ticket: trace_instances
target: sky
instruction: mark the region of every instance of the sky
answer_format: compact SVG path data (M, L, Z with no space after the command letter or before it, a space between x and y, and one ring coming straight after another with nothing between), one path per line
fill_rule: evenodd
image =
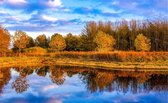
M141 20L146 19L150 19L163 17L167 17L168 11L168 0L0 0L0 24L2 25L9 30L9 32L13 35L16 30L21 30L26 32L29 36L36 37L41 34L47 34L45 35L50 36L55 33L59 33L63 35L65 35L70 32L76 35L80 34L86 23L86 22L91 21L110 21L115 22L113 21L125 19L127 20L136 19Z

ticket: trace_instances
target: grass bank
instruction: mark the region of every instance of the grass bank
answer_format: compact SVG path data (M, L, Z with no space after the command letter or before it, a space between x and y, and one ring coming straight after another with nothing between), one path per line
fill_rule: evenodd
M96 52L59 52L57 53L35 54L25 54L19 57L0 57L0 67L14 67L19 66L23 67L28 66L40 66L61 65L72 66L87 67L91 68L110 69L116 70L120 69L121 70L144 70L146 71L150 70L159 71L168 71L168 53L166 52L119 52L100 53Z

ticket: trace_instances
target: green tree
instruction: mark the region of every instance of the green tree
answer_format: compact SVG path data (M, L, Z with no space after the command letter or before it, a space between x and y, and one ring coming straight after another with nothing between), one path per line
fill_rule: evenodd
M81 40L79 36L74 36L70 33L66 35L68 36L65 37L66 45L67 45L66 48L67 51L77 51L81 50Z
M62 35L61 35L57 33L53 35L52 34L51 40L49 44L49 45L51 48L52 49L59 51L61 51L65 49L66 48L66 44L65 40Z
M47 38L45 34L41 35L40 35L36 38L35 42L36 41L37 46L39 46L43 48L47 48L48 46L48 42Z
M136 37L135 42L135 46L137 51L150 51L151 45L150 39L149 39L142 34L140 34Z
M2 27L0 25L0 54L4 54L3 55L8 51L8 49L10 42L10 35L8 31Z
M96 50L99 51L109 51L114 50L114 46L116 41L115 40L113 37L101 31L99 31L94 40L94 41L97 45L97 46Z
M35 45L34 39L31 37L29 37L29 42L26 46L26 48L34 47Z
M30 41L30 37L24 32L19 30L20 31L16 31L14 36L13 39L14 44L14 48L18 48L20 53L23 49L25 49L26 48Z

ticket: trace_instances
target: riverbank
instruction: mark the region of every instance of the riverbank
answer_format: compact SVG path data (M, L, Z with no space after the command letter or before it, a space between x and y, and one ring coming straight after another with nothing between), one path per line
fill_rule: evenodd
M56 65L71 66L86 67L91 68L95 68L111 70L120 70L137 71L168 71L168 61L143 62L114 62L102 61L98 61L89 59L85 59L65 58L67 57L59 58L51 57L39 56L35 57L27 56L22 56L20 57L1 57L0 60L0 68L9 67L21 67L38 66L47 66Z

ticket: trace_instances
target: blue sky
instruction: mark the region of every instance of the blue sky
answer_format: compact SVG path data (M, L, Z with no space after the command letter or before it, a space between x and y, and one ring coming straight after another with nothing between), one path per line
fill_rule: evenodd
M74 34L80 34L81 31L87 21L98 21L100 20L105 21L109 20L110 21L114 21L124 19L128 20L135 19L150 19L163 17L168 15L165 14L168 13L168 0L0 0L0 24L4 24L2 25L7 28L11 33L12 34L17 30L22 30L28 33L28 35L33 36L31 37L36 37L36 36L44 33L49 36L57 32L62 34L64 35L70 32Z

